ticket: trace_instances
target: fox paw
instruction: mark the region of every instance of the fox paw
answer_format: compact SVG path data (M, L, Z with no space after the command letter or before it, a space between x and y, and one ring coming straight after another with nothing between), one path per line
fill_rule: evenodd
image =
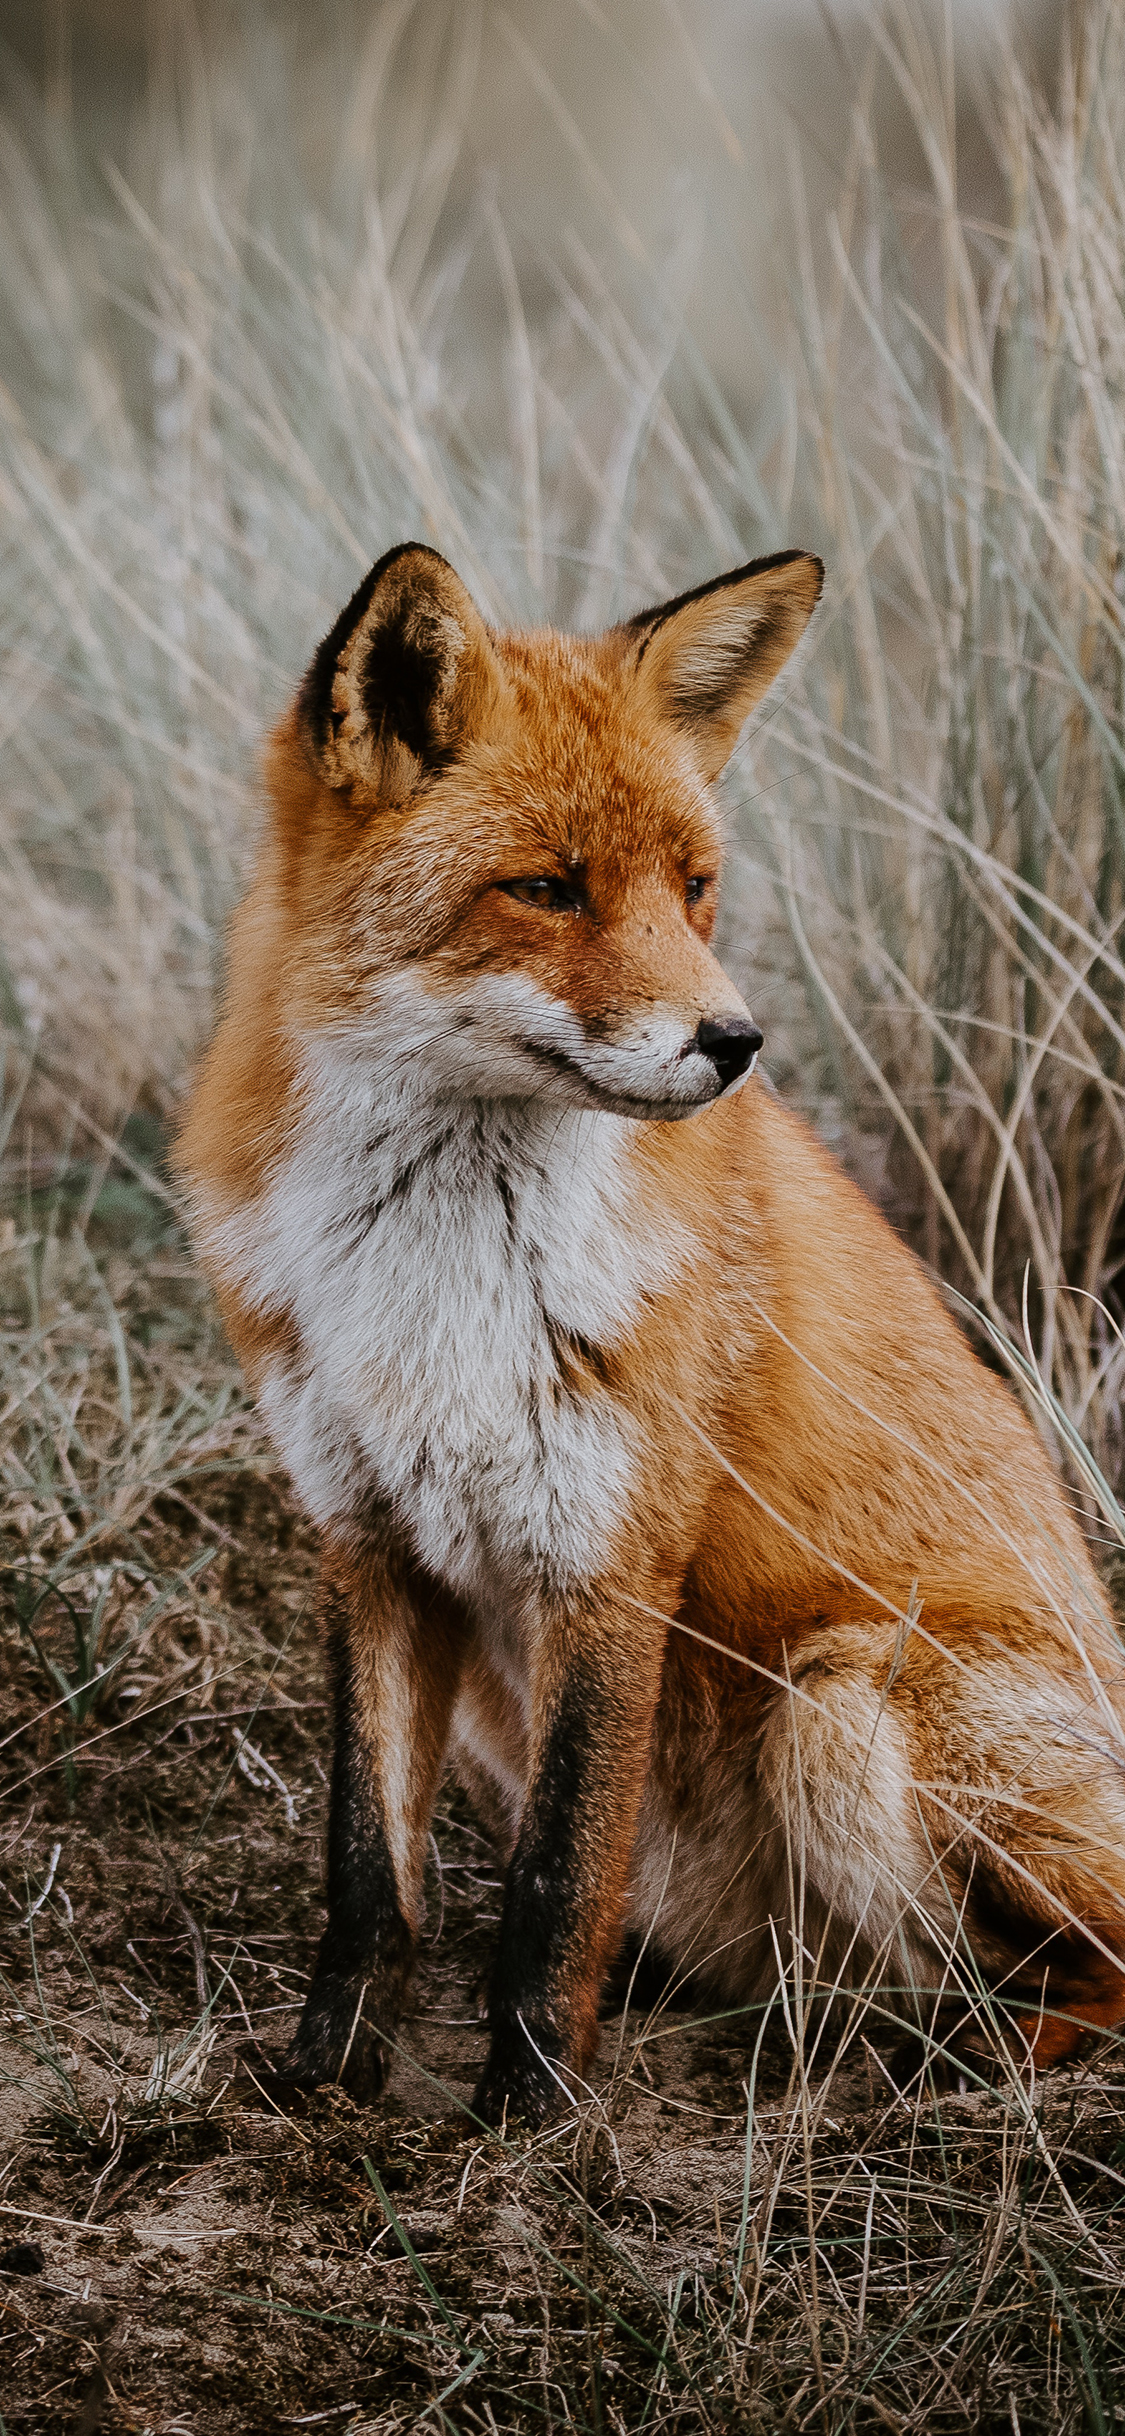
M551 2116L565 2111L570 2102L563 2071L552 2071L547 2060L524 2039L517 2048L506 2040L500 2045L495 2041L471 2102L470 2112L479 2120L501 2131L519 2125L532 2131Z
M375 2011L375 1993L370 1983L357 1976L329 1973L313 1980L296 2034L272 2075L279 2090L308 2091L326 2084L340 2085L357 2103L369 2103L381 2094L387 2078L389 2059L386 2026L365 2017Z

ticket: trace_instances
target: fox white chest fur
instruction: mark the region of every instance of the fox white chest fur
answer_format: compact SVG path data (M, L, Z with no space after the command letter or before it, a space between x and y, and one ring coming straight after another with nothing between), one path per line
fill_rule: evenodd
M599 1113L546 1111L529 1102L425 1103L396 1085L388 1094L361 1059L319 1047L309 1055L303 1115L290 1150L259 1202L208 1231L212 1256L256 1309L289 1313L301 1342L300 1361L271 1368L258 1397L298 1491L320 1524L347 1522L375 1499L388 1502L420 1561L476 1607L596 1574L632 1491L629 1423L593 1374L590 1359L630 1330L642 1294L666 1281L675 1265L675 1237L645 1230L630 1207L629 1120Z

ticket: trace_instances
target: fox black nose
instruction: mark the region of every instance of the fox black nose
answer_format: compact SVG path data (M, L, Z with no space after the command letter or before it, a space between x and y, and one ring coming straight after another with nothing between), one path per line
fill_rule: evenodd
M701 1021L689 1048L710 1058L718 1073L721 1089L725 1090L748 1070L762 1045L763 1035L758 1026L748 1019L731 1017Z

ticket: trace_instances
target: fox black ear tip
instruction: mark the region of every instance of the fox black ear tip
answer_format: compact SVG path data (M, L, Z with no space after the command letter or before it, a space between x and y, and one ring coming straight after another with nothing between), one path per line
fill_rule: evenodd
M825 579L825 564L818 553L795 545L773 558L751 566L745 571L750 577L758 573L775 574L780 569L786 582L805 600L810 615L822 597Z

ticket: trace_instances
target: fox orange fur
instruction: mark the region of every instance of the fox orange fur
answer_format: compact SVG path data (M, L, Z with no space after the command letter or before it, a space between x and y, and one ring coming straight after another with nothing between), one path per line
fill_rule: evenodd
M973 1992L970 1952L1041 2061L1125 2016L1125 1746L1121 1648L1078 1527L1013 1393L979 1363L913 1256L753 1068L761 1034L710 950L722 849L712 781L815 609L820 562L796 551L756 563L596 637L490 631L444 560L411 544L376 565L322 645L269 753L270 820L255 881L233 925L225 1013L192 1100L179 1151L201 1254L283 1460L323 1536L321 1612L337 1708L326 1932L285 2073L301 2084L339 2076L365 2095L380 2087L410 1968L434 1794L451 1764L481 1802L509 1857L478 2114L536 2119L591 2062L603 1976L629 1930L734 2002L761 2000L786 1966L813 1978Z

